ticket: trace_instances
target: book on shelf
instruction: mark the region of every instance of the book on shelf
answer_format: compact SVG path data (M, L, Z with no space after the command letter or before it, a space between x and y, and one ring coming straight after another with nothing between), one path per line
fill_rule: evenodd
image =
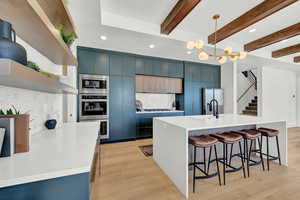
M15 152L15 119L13 118L0 118L0 128L5 130L3 141L2 149L0 153L0 157L8 157L14 154Z

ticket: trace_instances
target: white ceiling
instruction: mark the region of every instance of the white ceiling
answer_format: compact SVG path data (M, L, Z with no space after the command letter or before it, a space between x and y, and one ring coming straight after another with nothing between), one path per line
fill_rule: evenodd
M69 4L70 11L78 30L79 38L76 44L92 47L126 52L145 55L162 57L183 60L198 61L196 53L188 55L185 46L185 42L189 40L204 39L206 40L208 35L213 32L213 22L210 17L215 13L219 13L223 16L220 21L220 26L227 23L261 2L263 0L250 0L246 1L236 0L228 0L224 1L216 0L203 0L183 21L169 36L160 35L160 24L173 6L176 4L177 0L100 0L91 0L87 1L77 0L71 0ZM244 44L248 42L275 31L299 22L300 14L300 1L293 5L233 36L221 42L219 47L231 46L238 50L242 50ZM296 55L284 57L283 59L270 59L271 51L294 44L300 43L300 36L291 39L284 43L282 42L260 50L254 51L246 60L242 61L243 65L270 65L300 71L300 66L292 63L291 60ZM100 40L100 35L106 35L108 39L105 41ZM256 27L257 31L249 34L248 30ZM154 49L148 48L149 44L156 44ZM256 57L261 55L263 58ZM215 63L213 60L208 62Z

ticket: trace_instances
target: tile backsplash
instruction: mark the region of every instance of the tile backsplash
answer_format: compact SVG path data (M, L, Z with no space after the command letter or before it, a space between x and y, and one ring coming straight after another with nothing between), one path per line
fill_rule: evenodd
M27 113L30 114L30 133L34 134L46 129L44 125L45 121L52 118L56 118L58 123L57 127L61 126L62 120L62 94L52 94L34 91L28 90L23 89L0 86L0 108L6 109L11 108L13 104L16 108L16 109L21 111L21 113L29 112Z
M143 105L143 109L170 109L172 108L172 104L175 100L175 94L166 94L148 93L136 93L136 100L140 100L141 101Z

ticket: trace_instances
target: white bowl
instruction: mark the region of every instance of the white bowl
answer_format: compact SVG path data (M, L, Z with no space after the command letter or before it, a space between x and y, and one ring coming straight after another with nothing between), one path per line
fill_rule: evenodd
M3 142L4 141L5 129L4 128L0 128L0 153L1 153Z

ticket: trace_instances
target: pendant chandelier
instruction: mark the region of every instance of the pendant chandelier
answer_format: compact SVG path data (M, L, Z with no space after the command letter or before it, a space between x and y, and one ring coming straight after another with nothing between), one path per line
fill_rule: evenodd
M187 48L193 50L191 49L195 49L199 51L199 56L197 57L201 60L207 60L211 57L216 59L220 64L222 64L226 63L228 59L232 61L236 61L238 59L245 59L247 55L247 53L243 51L238 53L233 53L233 51L231 47L226 48L224 49L224 53L220 54L217 54L217 25L218 20L220 17L221 16L217 14L212 17L215 21L215 27L214 40L215 38L214 47L214 53L210 53L204 50L204 42L201 40L193 41L189 41L187 44Z

